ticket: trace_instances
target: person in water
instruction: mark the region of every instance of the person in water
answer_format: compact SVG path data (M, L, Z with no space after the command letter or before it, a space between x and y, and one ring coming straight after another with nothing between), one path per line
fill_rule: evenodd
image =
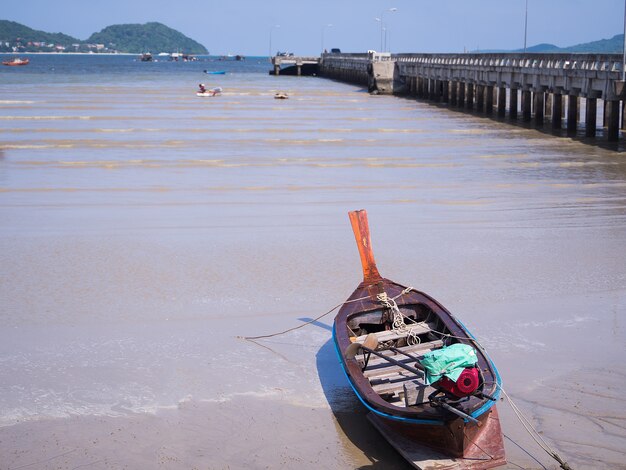
M206 91L205 85L201 83L199 85L199 92L201 93L205 93Z

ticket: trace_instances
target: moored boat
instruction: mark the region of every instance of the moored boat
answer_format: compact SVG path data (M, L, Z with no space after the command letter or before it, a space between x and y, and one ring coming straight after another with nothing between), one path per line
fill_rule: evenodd
M2 62L3 65L10 66L17 66L28 65L29 63L29 59L17 58L12 58L14 59L7 60Z
M366 212L362 210L349 213L363 268L363 281L343 305L334 320L333 339L342 367L356 395L370 412L368 416L374 425L415 468L436 468L483 469L496 467L506 463L501 429L495 402L500 394L500 378L495 366L484 350L460 321L438 302L427 294L384 278L378 272L372 250Z

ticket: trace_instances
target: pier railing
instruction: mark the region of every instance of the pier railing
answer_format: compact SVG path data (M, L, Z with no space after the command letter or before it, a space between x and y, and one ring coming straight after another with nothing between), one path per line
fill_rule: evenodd
M622 89L616 85L620 80L622 69L622 56L618 54L508 54L398 54L393 56L398 66L400 76L413 77L421 76L441 80L460 80L473 82L479 84L527 89L534 91L548 91L583 97L600 98L609 101L621 99Z
M386 61L374 61L370 50L370 54L323 54L320 61L320 74L327 77L368 85L368 90L382 93L407 94L463 108L517 118L519 112L524 122L534 119L536 126L542 126L548 116L554 129L560 128L565 117L568 133L575 133L580 119L581 99L584 99L585 118L584 119L586 136L595 136L599 99L603 105L603 126L607 128L608 140L617 140L624 121L623 104L626 99L626 83L621 79L624 65L620 54L547 54L525 53L435 54L394 54Z

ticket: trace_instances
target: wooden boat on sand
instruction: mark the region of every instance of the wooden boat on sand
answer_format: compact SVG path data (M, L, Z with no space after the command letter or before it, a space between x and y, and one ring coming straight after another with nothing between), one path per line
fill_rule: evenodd
M343 305L334 320L333 339L342 367L356 395L370 412L368 418L383 435L414 467L424 469L487 469L505 464L504 444L496 404L500 391L500 377L490 358L461 322L433 298L424 293L381 277L377 269L372 250L366 212L361 210L349 213L362 264L364 280ZM443 366L438 370L433 364Z

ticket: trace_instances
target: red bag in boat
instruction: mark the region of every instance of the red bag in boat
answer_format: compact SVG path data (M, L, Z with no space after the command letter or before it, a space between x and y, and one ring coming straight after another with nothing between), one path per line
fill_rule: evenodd
M474 367L466 368L461 372L461 374L456 382L444 376L435 384L440 388L454 395L459 398L465 397L470 395L479 387L479 379L478 370Z

